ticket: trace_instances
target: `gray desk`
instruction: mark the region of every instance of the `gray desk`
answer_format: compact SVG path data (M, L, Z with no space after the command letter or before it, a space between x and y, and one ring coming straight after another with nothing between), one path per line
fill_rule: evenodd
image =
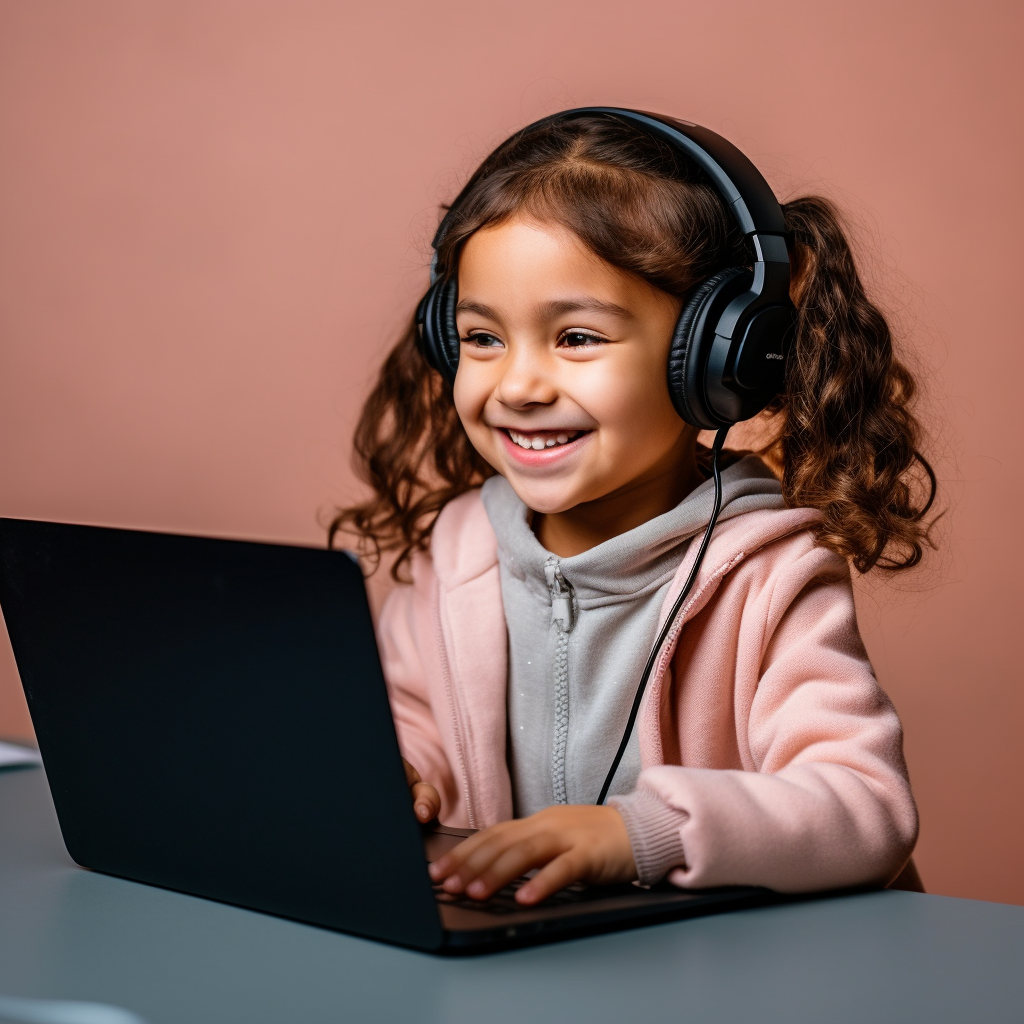
M502 1024L699 1022L703 1024L942 1022L1024 1022L1024 908L908 893L880 892L730 913L465 960L439 959L75 868L64 850L41 769L0 771L0 994L97 1001L129 1008L152 1024L314 1024L322 1021Z

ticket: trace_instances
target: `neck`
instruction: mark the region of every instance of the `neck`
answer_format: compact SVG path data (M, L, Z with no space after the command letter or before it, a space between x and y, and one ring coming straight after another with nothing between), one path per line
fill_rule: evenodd
M595 500L584 502L563 512L534 516L534 532L545 549L562 558L571 557L632 529L674 508L705 479L698 466L696 456L696 432L689 433L682 449L675 448L646 473L626 486Z

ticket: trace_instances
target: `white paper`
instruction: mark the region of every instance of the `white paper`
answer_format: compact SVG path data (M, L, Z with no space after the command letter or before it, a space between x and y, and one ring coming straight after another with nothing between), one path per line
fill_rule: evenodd
M37 750L27 747L0 741L0 769L12 766L31 764L40 764L41 761Z

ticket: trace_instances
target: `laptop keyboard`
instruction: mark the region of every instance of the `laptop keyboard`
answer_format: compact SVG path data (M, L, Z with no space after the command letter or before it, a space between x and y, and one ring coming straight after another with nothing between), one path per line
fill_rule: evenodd
M579 882L557 892L540 903L529 906L525 906L515 901L515 891L528 880L525 876L517 879L485 900L476 900L461 894L448 893L438 884L433 885L434 895L437 902L472 910L501 915L527 911L536 907L545 908L569 905L602 895L608 895L598 890L593 890Z

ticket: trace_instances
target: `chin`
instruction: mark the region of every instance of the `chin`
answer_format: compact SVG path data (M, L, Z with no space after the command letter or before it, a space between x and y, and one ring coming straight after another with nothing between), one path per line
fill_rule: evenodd
M517 495L533 512L544 515L551 515L565 512L579 504L579 499L574 495L567 495L564 489L554 494L550 489L525 483L503 473Z

